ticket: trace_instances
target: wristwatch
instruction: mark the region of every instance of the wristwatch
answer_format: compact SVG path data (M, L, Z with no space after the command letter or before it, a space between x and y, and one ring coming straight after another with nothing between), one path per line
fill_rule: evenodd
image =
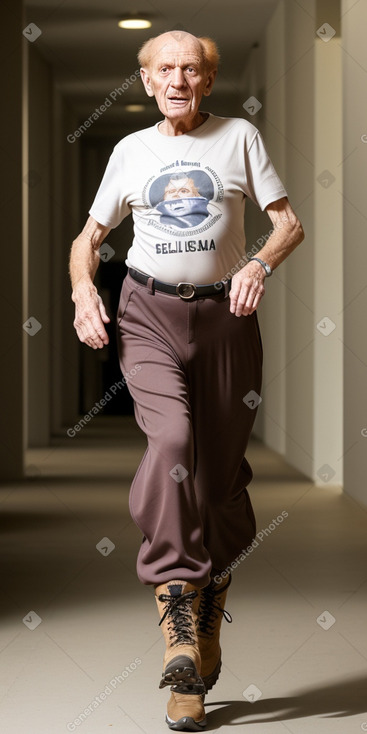
M257 257L251 257L249 261L250 262L253 260L255 260L259 262L261 264L265 271L265 277L269 277L271 276L273 271L269 265L259 258Z

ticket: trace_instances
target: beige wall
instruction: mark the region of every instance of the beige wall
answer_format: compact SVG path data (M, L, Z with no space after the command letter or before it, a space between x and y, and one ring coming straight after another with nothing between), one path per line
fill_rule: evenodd
M315 473L326 463L336 472L331 482L343 484L343 388L343 333L344 329L343 308L344 301L343 284L343 180L342 176L343 144L342 113L342 70L340 36L338 32L328 44L317 38L315 44L315 148L314 152L316 176L314 200L315 206L315 248L314 271L315 296L314 303L314 324L326 324L325 317L336 326L326 337L319 329L315 329L314 354L314 425L313 450ZM327 17L331 25L337 29L339 25L340 10L336 7L334 17L330 7ZM321 176L322 181L335 179L326 188L317 179Z
M65 433L64 426L74 425L79 415L79 345L73 325L74 313L74 305L71 300L71 290L68 269L69 254L72 241L79 233L83 215L80 211L80 183L79 148L67 142L66 135L77 127L77 117L72 107L67 104L57 88L55 88L53 99L54 131L53 142L53 186L54 196L52 230L52 246L53 250L52 261L52 330L57 337L53 342L51 358L52 428L53 434Z
M325 481L317 474L324 465L331 467L332 478L326 483L342 484L342 436L343 414L342 404L343 374L342 354L343 320L340 315L343 305L342 270L342 191L341 170L342 152L340 39L337 35L326 44L316 34L316 29L327 19L334 28L339 29L338 2L310 1L303 8L291 0L280 0L246 71L252 82L251 93L258 97L264 107L252 120L261 130L274 163L285 184L291 202L303 224L306 237L304 242L276 271L266 284L267 292L259 311L265 351L263 401L256 427L257 434L270 446L284 455L289 462L324 487ZM327 315L338 327L326 337L315 327ZM265 233L268 223L257 213L251 216L251 238L255 239L253 228ZM334 177L334 181L327 189L316 179L326 168ZM252 64L256 63L255 55L263 60L255 91Z
M345 304L343 313L344 319L344 410L345 414L344 431L344 487L346 492L363 504L367 505L366 459L367 451L367 343L366 334L367 294L366 281L367 265L366 222L367 120L367 46L366 41L367 7L365 2L354 3L349 0L342 0L343 69L344 95L343 105L344 117L344 189L343 208L344 230L344 282Z
M279 83L284 85L285 115L285 134L284 138L286 185L290 200L304 226L306 239L285 263L278 276L282 280L285 290L285 331L286 351L284 368L286 393L285 397L286 415L285 427L286 445L285 455L288 461L309 476L313 475L312 443L314 427L313 396L314 383L313 364L314 315L313 311L314 293L314 282L313 278L315 242L313 193L315 172L313 155L314 146L314 24L311 17L293 2L286 2L284 14L285 22L285 73ZM310 13L314 12L314 2L309 2Z
M24 412L27 426L26 443L30 446L48 445L51 435L64 433L63 426L73 424L79 416L79 393L78 374L79 346L72 326L74 311L70 296L70 285L68 275L68 260L71 242L78 232L80 224L79 189L79 149L66 142L67 132L75 128L77 119L73 110L65 103L54 82L50 65L41 57L36 45L26 46L28 61L27 79L28 89L26 111L28 148L26 168L32 172L31 184L26 192L29 211L26 240L26 313L35 317L43 326L35 336L26 338L27 371Z
M28 124L29 146L28 164L30 175L30 184L28 188L28 234L27 313L39 321L42 328L33 336L27 339L28 355L27 404L27 442L29 446L37 446L47 445L50 433L50 353L52 337L51 332L50 308L51 286L50 280L52 256L51 218L52 196L51 186L52 164L51 136L52 132L52 74L49 66L42 58L33 44L27 46L28 54Z

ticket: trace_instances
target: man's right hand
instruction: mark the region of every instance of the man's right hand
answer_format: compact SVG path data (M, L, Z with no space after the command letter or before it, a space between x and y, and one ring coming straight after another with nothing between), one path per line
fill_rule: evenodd
M75 304L75 318L73 323L80 341L86 344L94 349L101 348L109 343L109 337L103 325L111 322L107 314L101 296L98 295L97 291L93 292L84 289L73 293L72 298Z

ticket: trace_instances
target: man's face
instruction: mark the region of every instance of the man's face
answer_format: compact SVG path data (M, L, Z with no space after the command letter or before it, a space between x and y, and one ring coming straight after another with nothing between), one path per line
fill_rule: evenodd
M187 178L175 179L171 179L165 189L164 194L164 200L169 200L200 196L199 192L195 186L194 182L191 178L185 177Z
M203 95L209 95L215 78L215 73L207 73L200 52L200 44L191 34L182 34L179 40L175 38L173 34L167 33L157 38L153 47L149 68L141 70L141 76L148 95L155 96L160 111L167 118L173 121L183 119L188 121L195 118Z

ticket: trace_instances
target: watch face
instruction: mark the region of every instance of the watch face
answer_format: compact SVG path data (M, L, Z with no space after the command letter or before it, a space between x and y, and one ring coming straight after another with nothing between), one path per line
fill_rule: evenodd
M263 267L265 270L266 276L270 276L272 272L270 266L268 264L261 260L261 263Z
M256 260L261 264L265 271L266 275L266 276L270 276L272 273L271 267L269 265L259 258L254 257L252 259Z

